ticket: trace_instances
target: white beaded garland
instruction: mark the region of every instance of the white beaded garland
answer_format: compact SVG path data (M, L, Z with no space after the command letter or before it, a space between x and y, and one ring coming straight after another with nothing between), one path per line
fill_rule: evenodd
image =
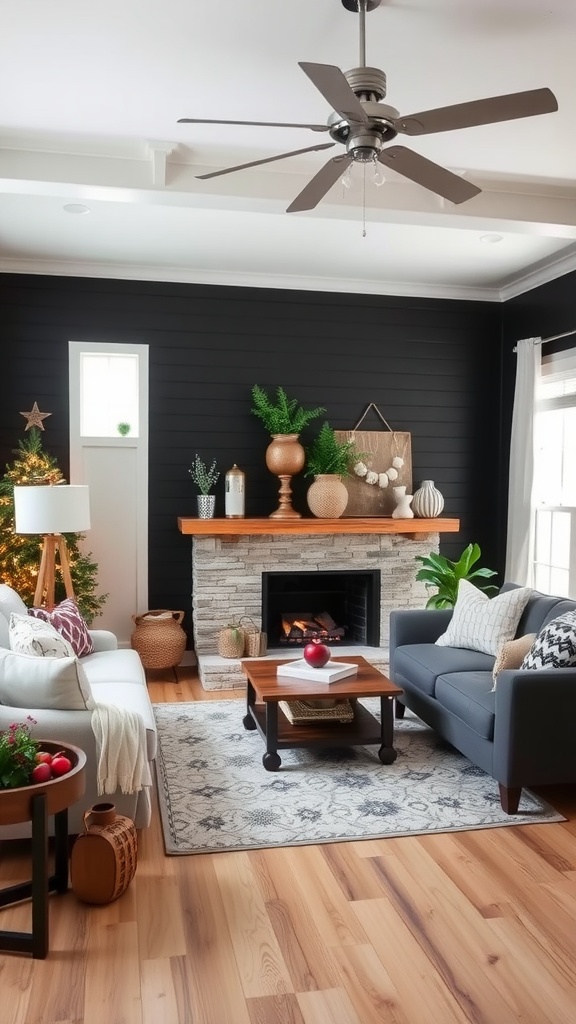
M387 487L390 481L396 480L399 475L398 470L404 466L404 459L400 456L395 456L392 461L392 465L384 472L378 473L369 469L364 462L360 461L355 464L353 468L354 473L359 477L364 479L369 485L377 485L383 489Z

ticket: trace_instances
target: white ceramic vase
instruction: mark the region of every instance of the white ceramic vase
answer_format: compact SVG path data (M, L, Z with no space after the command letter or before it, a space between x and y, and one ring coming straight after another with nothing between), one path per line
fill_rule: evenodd
M433 480L424 480L419 488L414 494L412 504L412 508L416 516L422 518L437 518L441 513L444 507L444 498L440 491L435 487Z
M414 518L414 513L411 507L411 503L414 495L406 494L406 486L402 485L393 488L396 502L396 506L392 512L392 518Z

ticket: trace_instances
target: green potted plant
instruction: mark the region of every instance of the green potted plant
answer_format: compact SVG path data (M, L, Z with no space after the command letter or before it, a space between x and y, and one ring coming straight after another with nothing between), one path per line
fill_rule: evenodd
M436 587L438 591L427 599L426 608L442 609L455 607L460 580L465 579L471 582L486 593L499 590L496 586L490 584L480 585L477 580L490 578L496 575L496 571L486 568L473 568L480 558L481 550L478 544L470 543L464 550L456 562L433 552L426 556L416 555L415 559L423 564L416 574L416 580L425 582L427 588Z
M220 475L215 458L209 467L201 458L198 453L195 456L189 471L193 481L199 489L199 494L197 499L198 505L198 514L199 518L211 518L214 516L215 504L215 495L211 493Z
M305 476L313 475L315 479L309 488L307 494L308 509L318 518L339 518L344 512L348 503L348 491L342 479L349 474L349 464L357 458L356 448L353 441L339 441L335 432L328 422L324 422L318 434L306 451L307 462Z
M300 518L300 513L292 509L290 478L303 469L305 462L305 450L299 440L299 434L306 425L327 411L322 407L304 409L296 399L289 399L285 391L281 386L276 389L276 401L272 399L266 391L255 384L252 389L252 413L260 419L270 434L272 439L266 450L266 465L269 470L280 478L279 508L269 517L283 519Z

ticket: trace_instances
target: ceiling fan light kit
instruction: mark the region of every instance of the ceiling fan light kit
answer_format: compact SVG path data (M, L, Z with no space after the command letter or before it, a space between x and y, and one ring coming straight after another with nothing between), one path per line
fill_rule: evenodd
M346 151L333 156L313 177L289 206L286 212L300 212L315 208L338 179L343 177L352 163L383 165L454 204L465 202L482 192L478 186L402 145L390 145L398 135L416 136L490 124L553 112L559 108L551 89L543 88L466 102L402 116L395 108L383 102L386 96L386 75L381 69L365 66L365 15L380 6L381 0L340 0L345 9L359 16L359 66L345 72L333 65L299 62L299 66L333 109L325 125L282 122L262 122L182 118L177 122L248 126L302 128L317 132L327 132L333 141L306 147L196 176L203 180L342 144Z

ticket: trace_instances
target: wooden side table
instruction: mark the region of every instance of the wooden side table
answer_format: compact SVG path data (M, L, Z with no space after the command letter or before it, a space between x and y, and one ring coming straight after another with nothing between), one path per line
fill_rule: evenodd
M63 750L74 766L67 774L46 783L11 789L0 789L0 825L16 824L28 821L32 823L31 851L32 859L32 879L0 890L0 908L31 897L32 903L32 932L24 932L0 930L0 949L5 951L31 953L33 958L44 959L49 951L49 892L67 892L69 877L68 808L80 798L85 790L85 775L86 755L81 749L63 742L40 741L42 749L52 753ZM49 858L48 821L49 815L54 815L54 875L49 875L48 868Z

